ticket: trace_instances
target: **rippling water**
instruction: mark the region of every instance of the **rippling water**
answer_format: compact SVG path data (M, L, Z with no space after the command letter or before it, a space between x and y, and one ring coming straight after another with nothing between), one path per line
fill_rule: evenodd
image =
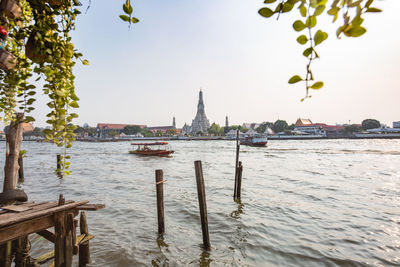
M227 141L176 141L171 143L176 153L170 158L149 158L128 154L130 143L84 143L76 142L70 150L73 174L60 181L55 174L56 156L61 150L52 144L28 142L22 144L28 152L24 162L26 180L21 186L28 194L31 201L58 200L58 194L63 193L66 199L81 200L87 199L94 203L106 203L106 209L94 212L87 212L90 232L96 236L91 243L92 266L315 266L400 266L400 140L297 140L292 141L269 141L267 148L241 147L241 160L244 166L242 188L242 204L235 203L232 199L234 180L235 143ZM204 252L201 245L202 241L194 168L194 160L202 160L205 180L209 227L212 248L210 252ZM164 193L166 233L162 239L157 239L156 197L154 173L156 169L164 169ZM45 252L51 247L49 243L32 235L33 256ZM4 165L5 142L1 143L0 164Z

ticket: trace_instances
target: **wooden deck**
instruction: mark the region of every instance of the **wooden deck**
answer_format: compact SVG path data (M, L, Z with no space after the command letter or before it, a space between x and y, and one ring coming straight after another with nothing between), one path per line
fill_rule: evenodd
M88 204L88 200L78 201L66 201L65 201L61 194L58 202L25 203L17 205L3 206L0 211L0 266L10 266L11 259L15 256L15 266L31 266L26 261L34 261L39 264L47 261L54 257L54 266L72 266L72 256L79 253L80 262L78 266L85 266L89 261L89 240L94 237L88 234L85 212L81 212L80 225L81 235L77 237L76 228L79 222L75 218L81 210L97 210L105 207L100 204ZM36 260L29 257L27 251L29 241L21 242L27 239L27 235L37 233L54 244L54 251L47 253L47 258L43 256L40 260ZM25 250L25 254L24 264L17 264L18 253ZM49 231L48 228L54 228L54 231ZM22 245L26 247L17 247ZM11 245L14 249L10 249Z

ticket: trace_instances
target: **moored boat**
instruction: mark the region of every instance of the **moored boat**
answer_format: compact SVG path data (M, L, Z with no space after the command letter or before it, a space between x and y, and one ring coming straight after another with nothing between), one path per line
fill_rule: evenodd
M265 147L267 143L267 136L260 134L255 134L257 135L248 136L241 140L240 143L240 144L244 145L260 147Z
M130 154L133 154L145 156L167 156L173 153L174 153L174 151L169 149L168 144L168 142L155 142L151 143L131 143L131 145L136 146L138 147L134 150L129 151Z

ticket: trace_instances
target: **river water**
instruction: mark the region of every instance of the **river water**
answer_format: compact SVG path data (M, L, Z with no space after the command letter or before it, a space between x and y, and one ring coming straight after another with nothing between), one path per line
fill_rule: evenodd
M267 148L241 147L240 159L243 163L242 203L235 203L232 198L234 181L235 141L170 141L175 153L171 158L144 157L128 154L130 142L110 143L90 143L76 142L69 151L73 174L61 180L55 176L56 154L62 152L56 146L48 143L25 142L22 147L28 151L24 162L26 181L20 185L28 194L31 200L40 201L56 200L61 192L66 199L81 200L89 199L92 203L105 203L107 208L94 212L87 211L89 230L96 237L91 242L92 266L400 266L400 140L295 140L291 141L269 141ZM196 187L194 165L195 160L202 160L206 192L209 228L212 250L208 252L203 251L201 229ZM155 169L164 169L164 192L166 235L158 239L157 230L155 176ZM49 250L52 246L40 237L32 235L32 254L37 256ZM0 164L4 165L4 143L0 143Z

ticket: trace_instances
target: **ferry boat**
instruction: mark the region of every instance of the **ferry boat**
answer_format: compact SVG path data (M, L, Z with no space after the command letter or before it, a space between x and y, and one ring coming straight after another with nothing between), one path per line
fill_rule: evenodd
M174 153L174 151L169 149L168 144L168 142L153 142L151 143L131 143L131 145L136 146L136 149L134 150L129 151L130 154L133 154L145 156L168 156L173 153Z
M254 135L245 137L245 138L240 141L240 144L244 145L260 147L265 147L267 144L267 136L265 135L260 134L256 134Z

